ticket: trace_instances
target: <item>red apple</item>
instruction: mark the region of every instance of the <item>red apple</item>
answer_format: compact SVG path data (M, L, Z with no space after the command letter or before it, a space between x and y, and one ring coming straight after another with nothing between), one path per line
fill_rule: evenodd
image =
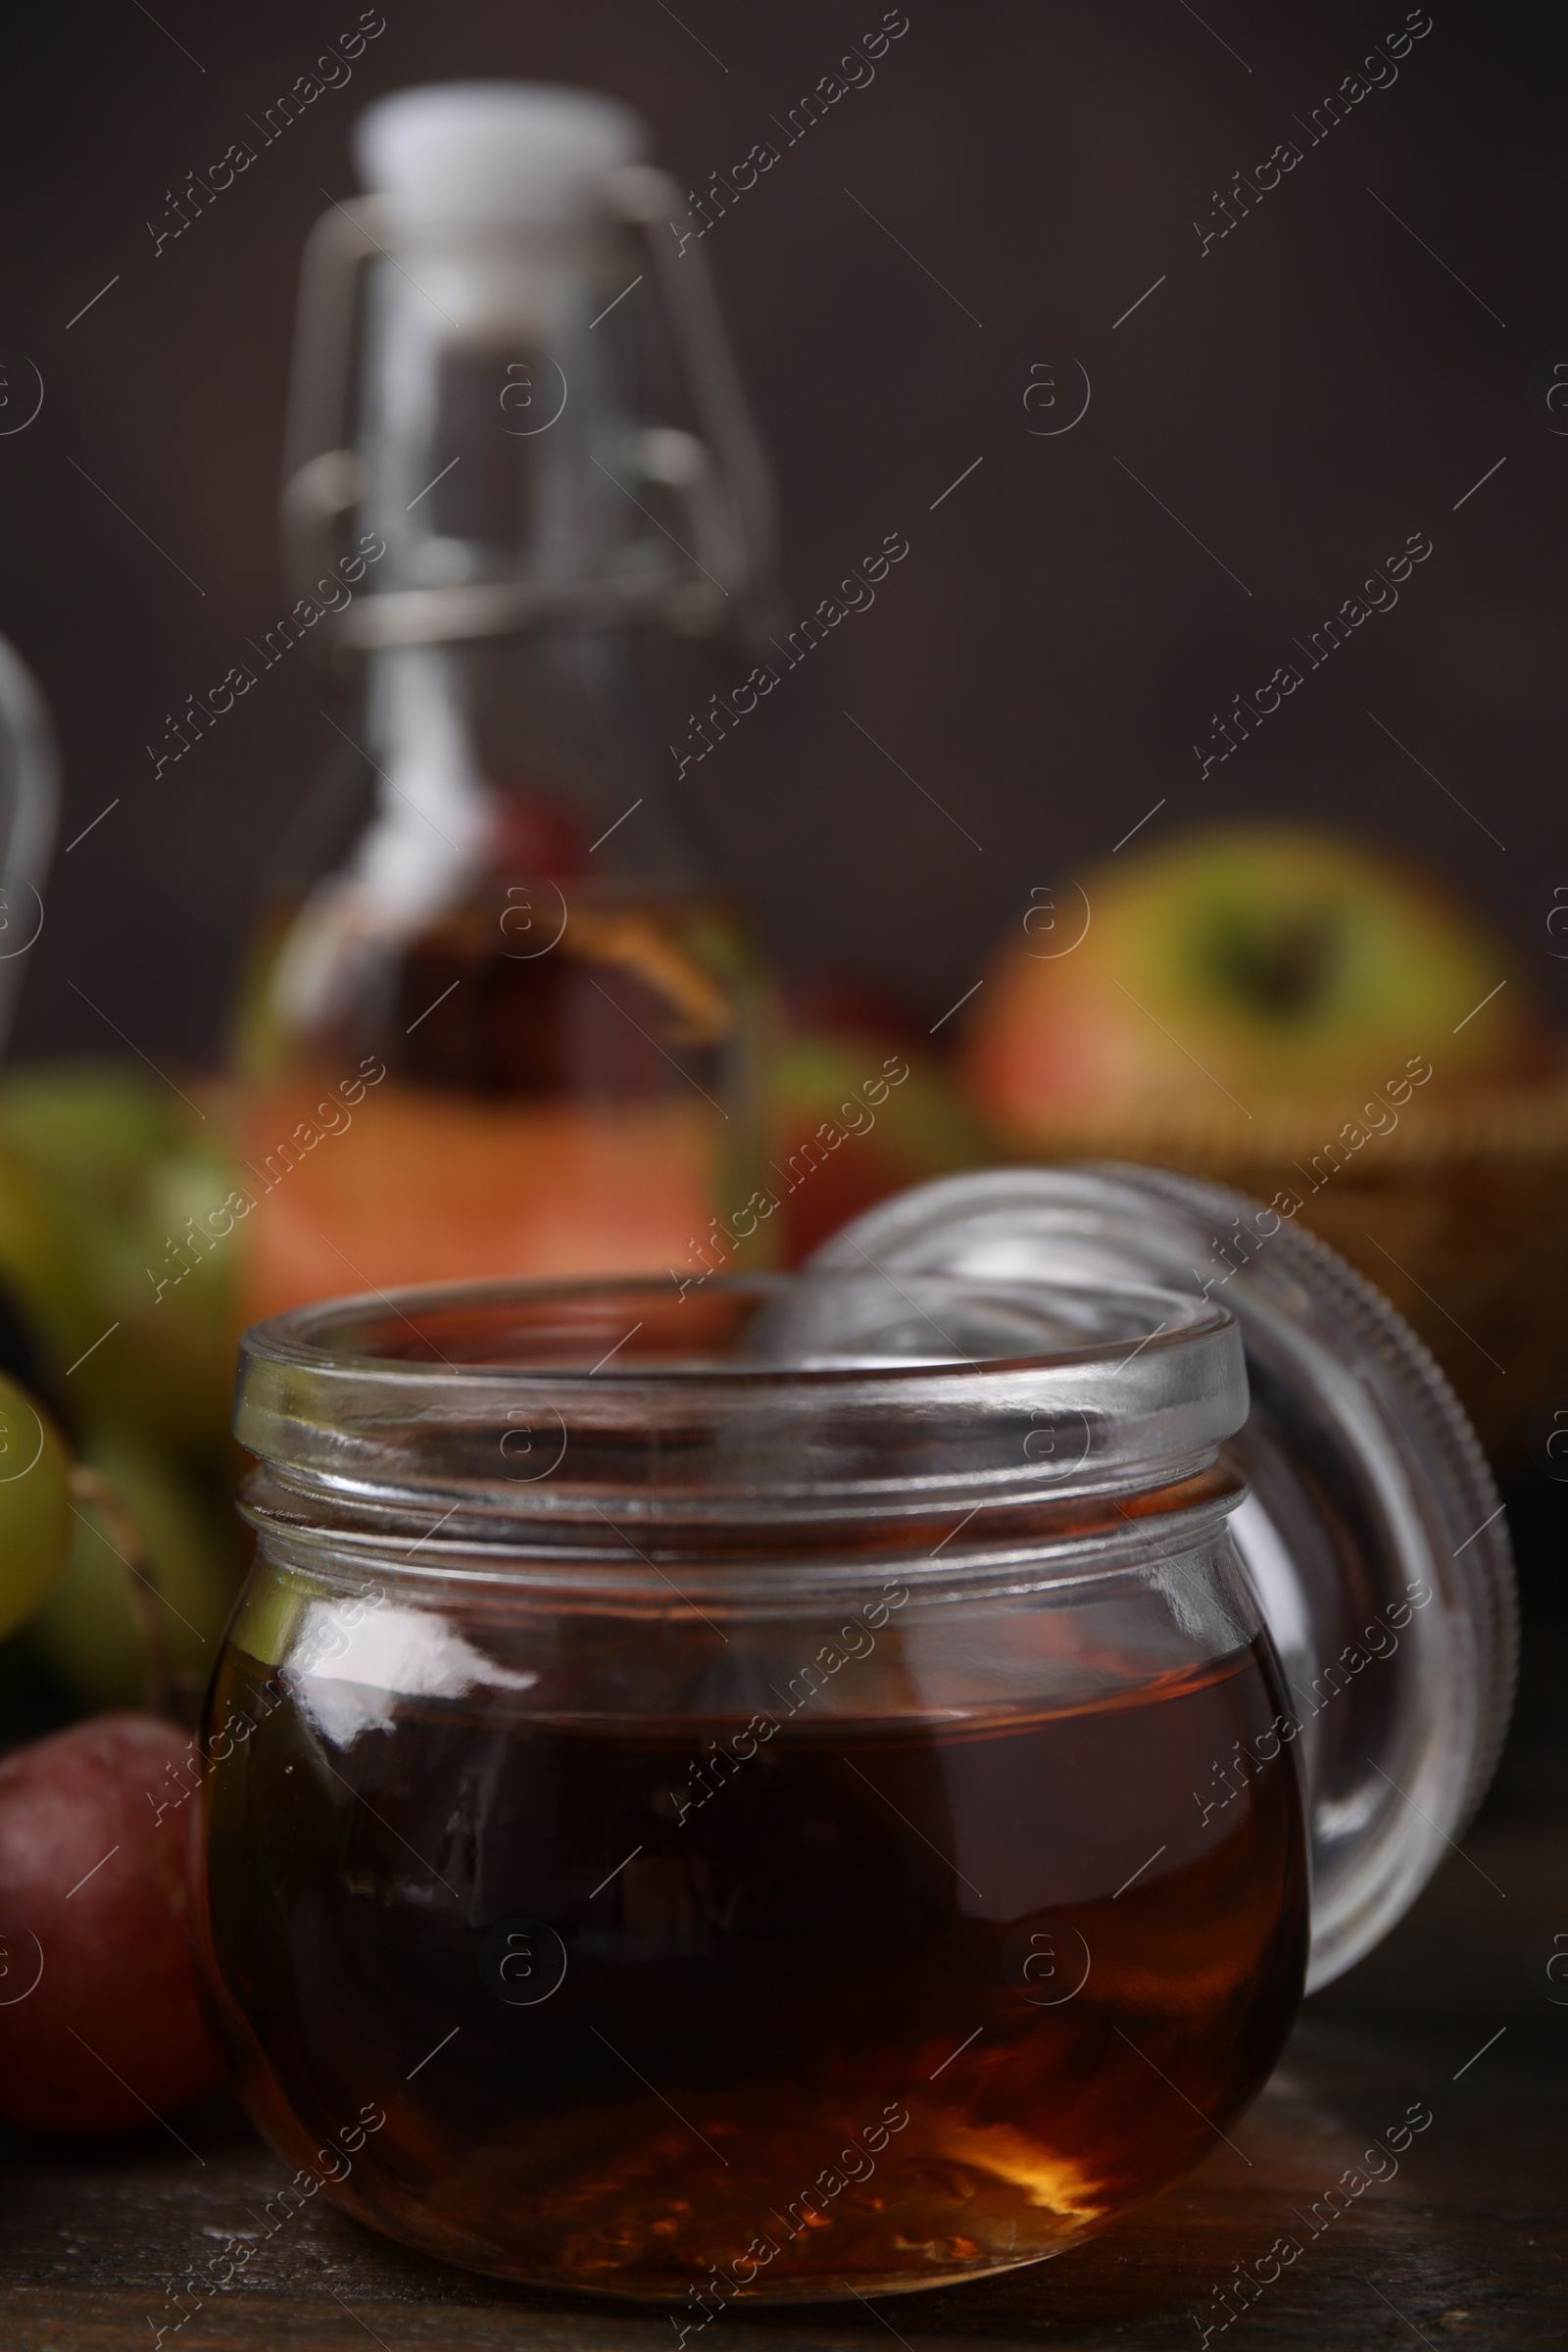
M199 2006L187 1932L186 1840L189 1804L176 1801L191 1778L191 1742L177 1725L120 1713L98 1717L22 1748L0 1765L0 2114L13 2123L46 2132L106 2132L134 2127L177 2108L213 2084L223 2071Z
M889 1035L866 1032L800 1035L783 1046L775 1070L767 1185L782 1209L781 1254L787 1264L800 1264L826 1238L870 1205L917 1182L987 1162L995 1153L972 1112L936 1059Z

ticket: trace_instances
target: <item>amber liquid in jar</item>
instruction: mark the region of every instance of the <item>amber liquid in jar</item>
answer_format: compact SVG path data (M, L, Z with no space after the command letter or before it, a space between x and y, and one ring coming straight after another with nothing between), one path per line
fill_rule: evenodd
M220 2021L251 2111L289 2163L310 2166L337 2121L375 2101L388 2118L333 2195L358 2216L465 2266L537 2283L719 2304L736 2294L810 2300L935 2284L1045 2257L1154 2192L1203 2155L1271 2071L1301 1993L1308 1921L1301 1809L1291 1749L1254 1760L1276 1710L1274 1668L1256 1645L1062 1712L999 1713L928 1724L779 1714L771 1734L730 1718L632 1728L529 1717L523 1696L400 1701L396 1730L367 1725L365 1689L310 1677L309 1693L232 1648L210 1700L210 1726L255 1722L206 1784L207 1960Z

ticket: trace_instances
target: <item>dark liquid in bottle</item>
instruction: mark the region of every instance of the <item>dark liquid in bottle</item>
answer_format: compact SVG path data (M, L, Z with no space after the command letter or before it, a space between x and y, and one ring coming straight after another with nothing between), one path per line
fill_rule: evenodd
M1252 1758L1274 1715L1272 1669L1255 1648L1074 1709L925 1724L781 1716L768 1737L737 1720L633 1727L530 1718L524 1696L398 1701L396 1730L367 1723L365 1687L274 1676L231 1648L211 1697L210 1727L252 1719L257 1728L208 1774L206 1955L218 2012L251 2111L291 2164L332 2170L315 2151L368 2103L387 2116L333 2194L352 2211L451 2261L524 2280L631 2294L820 2298L927 2285L1042 2258L1152 2193L1201 2158L1269 2074L1301 1993L1307 1927L1302 1826L1292 1753Z
M279 1010L300 909L281 911L251 985L240 1142L250 1176L242 1290L247 1322L341 1291L346 1278L380 1289L426 1282L623 1271L700 1275L729 1253L712 1236L711 1219L736 1220L763 1173L758 1125L761 977L734 911L716 896L497 878L406 943L382 942L328 1018L292 1029ZM753 1217L746 1258L764 1262L772 1230Z

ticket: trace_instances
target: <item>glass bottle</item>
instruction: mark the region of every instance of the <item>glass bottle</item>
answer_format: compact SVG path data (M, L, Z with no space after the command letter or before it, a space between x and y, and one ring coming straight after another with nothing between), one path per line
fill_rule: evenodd
M746 628L760 612L771 546L768 479L705 281L654 234L676 207L670 183L641 163L638 121L608 100L531 85L473 84L409 91L371 107L357 128L358 156L374 196L329 212L315 233L304 273L285 528L299 599L273 657L306 632L359 673L358 715L340 725L332 767L273 887L242 1001L238 1049L252 1201L246 1309L255 1314L354 1287L502 1273L690 1270L766 1251L766 1227L740 1241L731 1231L756 1183L767 984L743 919L710 880L652 730L680 671L671 638Z

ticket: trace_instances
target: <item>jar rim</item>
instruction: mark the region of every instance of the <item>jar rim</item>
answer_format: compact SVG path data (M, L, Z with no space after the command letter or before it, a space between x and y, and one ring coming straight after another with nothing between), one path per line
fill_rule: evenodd
M866 1273L712 1276L695 1296L656 1277L445 1285L318 1303L254 1326L241 1345L234 1426L240 1444L296 1487L407 1504L452 1503L459 1533L604 1515L725 1524L874 1517L906 1503L921 1511L1172 1483L1206 1468L1248 1415L1248 1393L1239 1331L1227 1306L1145 1285L994 1281L944 1275L892 1279L873 1267Z
M807 1291L908 1299L916 1315L931 1320L909 1284L936 1303L977 1293L990 1303L1065 1294L1085 1301L1158 1309L1159 1323L1063 1346L1011 1349L973 1358L951 1347L950 1352L829 1362L814 1354L804 1361L662 1357L580 1364L546 1358L533 1363L499 1354L447 1358L415 1318L602 1300L668 1301L668 1277L646 1275L506 1279L402 1287L396 1292L353 1294L293 1308L250 1327L242 1341L241 1363L268 1361L306 1369L342 1370L391 1379L425 1376L438 1361L450 1375L570 1383L602 1377L624 1388L640 1382L710 1380L720 1368L724 1379L759 1384L930 1376L938 1372L964 1377L1037 1367L1117 1361L1164 1341L1167 1347L1228 1328L1235 1321L1225 1306L1151 1285L975 1280L964 1276L908 1276L900 1284L873 1268L865 1276L775 1273L722 1274L704 1279L704 1290L728 1300L781 1298ZM372 1306L425 1341L423 1353L330 1344L334 1333L366 1329Z

